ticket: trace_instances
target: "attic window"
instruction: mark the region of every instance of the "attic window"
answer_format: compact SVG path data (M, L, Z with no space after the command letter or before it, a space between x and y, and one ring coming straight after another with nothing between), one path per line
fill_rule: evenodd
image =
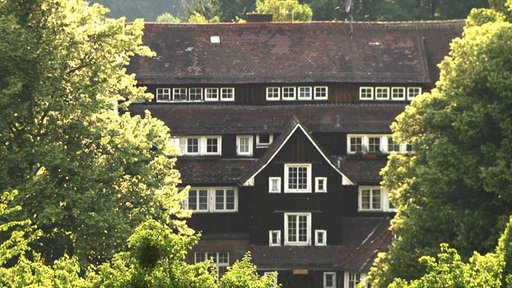
M210 36L211 45L212 44L219 44L220 42L220 36L216 35L212 36Z

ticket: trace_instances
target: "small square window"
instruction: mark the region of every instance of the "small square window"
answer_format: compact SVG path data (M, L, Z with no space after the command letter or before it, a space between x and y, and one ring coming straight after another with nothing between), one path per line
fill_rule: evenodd
M265 148L269 146L273 141L273 135L271 134L258 134L256 138L256 147L259 148Z
M283 87L282 90L282 99L285 100L295 100L296 96L295 95L295 87Z
M280 100L280 88L278 87L267 87L266 90L266 100L269 101L276 101Z
M206 154L219 154L220 148L220 138L218 137L207 137L206 140Z
M187 143L187 147L186 149L187 153L185 154L199 154L199 138L188 138L186 139Z
M162 101L171 101L171 89L169 88L157 88L156 91L156 96L157 102Z
M410 100L414 99L414 98L422 93L422 91L421 87L408 87L407 90L407 99Z
M173 88L173 101L187 101L187 89L185 88Z
M218 101L219 99L219 89L217 88L205 88L205 101Z
M405 100L405 87L392 87L391 90L391 100Z
M281 191L281 178L279 177L269 177L269 193L280 193Z
M328 87L326 86L317 86L315 87L314 88L314 100L327 100L328 98Z
M323 246L327 245L327 231L325 230L315 230L315 245L318 246Z
M388 87L376 87L375 90L375 99L378 100L389 100L389 94L390 88Z
M373 153L379 152L381 151L380 146L380 137L369 137L368 140L368 152Z
M233 88L221 88L220 91L221 101L234 101L235 99L235 89Z
M360 87L359 92L359 99L362 100L373 100L373 87Z
M189 101L201 101L202 99L202 95L203 91L202 88L189 88Z
M311 100L312 98L312 87L298 87L298 100Z
M319 193L322 192L327 192L327 178L325 177L316 177L315 180L315 192Z
M281 246L281 231L279 230L270 230L269 233L269 246Z

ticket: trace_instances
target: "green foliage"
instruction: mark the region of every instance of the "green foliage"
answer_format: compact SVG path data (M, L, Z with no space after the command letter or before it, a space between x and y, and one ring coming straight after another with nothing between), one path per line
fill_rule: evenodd
M105 18L105 9L98 5L90 7L83 1L46 0L0 1L0 108L0 179L2 189L19 191L15 204L23 204L23 209L7 217L8 222L14 219L28 219L44 233L33 246L49 264L66 254L77 255L82 264L103 262L118 251L137 225L149 218L167 220L170 214L182 214L179 202L185 196L174 188L179 181L179 173L173 169L175 159L168 157L176 152L168 142L169 130L163 123L147 115L143 118L117 113L116 106L123 111L129 103L128 99L142 100L152 96L135 85L134 76L126 74L125 67L132 55L152 55L147 47L142 46L142 21L127 25L124 21Z
M510 113L512 106L512 58L511 51L512 26L506 15L496 10L480 9L472 12L462 38L454 40L449 56L440 64L441 76L436 88L429 94L425 94L414 100L396 120L392 126L395 141L413 143L415 148L415 154L390 155L387 166L382 172L384 185L390 188L392 201L399 208L391 228L397 239L386 254L380 255L371 273L375 287L385 287L393 278L414 279L420 277L427 267L416 260L423 256L432 256L438 253L439 243L447 243L456 249L464 261L474 253L487 253L493 249L507 218L512 212L512 166L512 120Z
M142 18L146 21L158 21L158 15L165 13L169 13L181 17L185 16L183 5L192 0L117 0L92 0L91 3L98 3L110 9L108 16L112 18L118 18L125 17L129 21L134 21L135 19Z
M175 23L179 23L182 21L178 18L177 18L170 13L163 13L157 17L156 22L162 22Z
M309 5L305 4L301 4L296 0L256 0L256 13L268 13L273 14L273 21L309 21L313 18L313 13Z
M251 256L249 252L241 260L234 263L223 276L220 280L219 283L220 288L243 288L247 287L260 288L264 288L281 287L279 285L274 284L277 278L277 273L268 274L261 276L257 274L256 266L251 263Z

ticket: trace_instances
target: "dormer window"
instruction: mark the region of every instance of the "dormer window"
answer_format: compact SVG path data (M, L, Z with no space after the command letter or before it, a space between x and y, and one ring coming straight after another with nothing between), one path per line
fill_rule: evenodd
M257 136L256 147L259 148L267 148L273 141L273 135L271 134L258 134Z
M242 156L252 156L253 154L253 136L251 135L238 135L237 138L237 155Z
M221 136L192 136L190 137L180 137L180 151L182 151L184 155L190 156L211 155L221 155Z

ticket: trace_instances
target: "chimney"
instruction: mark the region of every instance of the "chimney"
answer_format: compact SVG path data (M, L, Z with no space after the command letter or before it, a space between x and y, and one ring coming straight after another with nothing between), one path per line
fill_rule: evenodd
M273 18L273 14L252 13L247 13L247 22L272 22Z

